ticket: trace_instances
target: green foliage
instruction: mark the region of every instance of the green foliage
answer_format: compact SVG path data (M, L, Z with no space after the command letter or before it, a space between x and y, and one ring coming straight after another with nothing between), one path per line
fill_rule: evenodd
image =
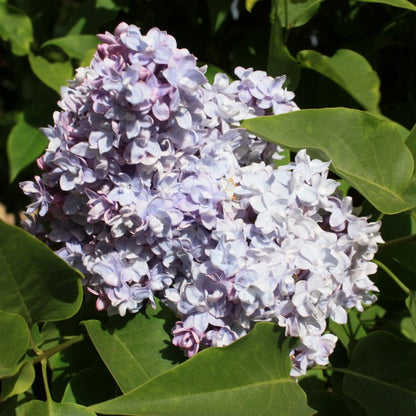
M263 415L300 416L311 415L315 413L306 403L306 395L289 375L291 364L288 354L293 346L289 339L284 339L283 332L270 323L259 323L251 333L225 348L209 348L170 371L166 372L119 398L91 407L94 411L105 414L144 415L194 415L197 408L200 416L217 414L228 415L258 415L260 402Z
M377 3L384 4L395 7L402 8L414 11L416 11L416 7L411 1L405 0L360 0L358 1L369 3Z
M46 146L47 142L46 137L42 134L38 128L32 126L26 121L24 113L19 115L19 120L10 133L8 140L7 149L9 160L10 171L9 174L11 183L14 180L20 171L34 161L42 153Z
M295 0L290 0L286 1L278 1L278 15L283 27L288 28L288 29L304 25L306 23L317 13L321 4L325 0L305 0L301 1Z
M35 75L46 85L54 90L59 93L62 86L66 85L66 81L73 78L73 70L72 65L70 61L58 62L50 62L46 59L41 56L36 56L32 54L29 54L29 62L32 70Z
M372 332L360 341L355 350L349 366L345 369L344 390L346 394L356 400L363 406L370 416L391 416L399 414L405 416L415 415L416 409L416 344L401 340L386 332Z
M29 329L24 318L19 315L12 313L8 313L0 310L0 338L2 341L0 344L0 377L9 376L14 375L19 368L18 363L25 353L29 344Z
M172 368L179 362L183 360L182 355L179 350L170 345L170 338L165 328L173 328L176 318L172 311L158 302L158 306L155 310L150 306L143 312L129 319L118 317L112 317L104 328L99 320L91 320L84 322L89 335L103 360L121 389L125 393L148 381L154 377Z
M307 50L299 52L297 56L298 61L305 67L318 72L335 82L349 93L364 109L375 113L379 113L380 88L380 82L376 73L371 67L367 60L361 55L353 51L344 49L339 49L331 58L312 50Z
M404 143L395 124L365 112L342 108L303 110L271 117L261 117L254 119L246 120L243 124L249 131L268 141L296 150L304 148L319 152L318 156L331 161L332 169L341 177L345 179L352 185L371 203L379 210L384 213L393 214L412 208L416 205L416 192L411 182L414 172L414 162L410 151Z
M89 410L82 406L76 404L70 403L56 403L51 401L45 402L34 400L23 406L22 409L21 416L95 416L95 413Z
M13 54L19 56L23 56L28 54L30 50L30 46L33 41L33 32L32 23L29 17L23 12L17 8L7 4L6 0L0 0L0 37L6 41L10 41Z
M207 0L88 0L84 1L0 0L0 97L1 149L0 203L17 216L25 204L17 182L31 178L36 171L34 163L48 142L39 129L51 123L61 87L73 76L76 66L88 66L98 43L97 33L111 32L121 20L141 26L144 32L156 25L174 35L178 41L208 65L207 76L211 83L218 71L232 75L236 65L266 70L273 76L287 74L287 87L296 92L296 101L303 110L280 116L246 120L244 127L270 141L287 147L284 164L291 158L290 150L307 149L310 154L332 161L333 175L341 178L342 189L363 205L364 213L383 220L382 234L386 244L376 253L380 271L373 277L380 290L378 303L361 312L350 310L347 324L328 323L328 329L340 338L329 365L311 369L297 383L289 377L290 363L289 354L296 340L286 339L281 330L268 323L258 323L253 332L228 347L205 350L188 361L170 341L170 332L177 317L158 301L156 310L149 307L134 316L108 317L96 312L88 300L81 309L81 275L58 258L48 247L20 229L0 222L0 416L30 416L115 414L138 415L280 415L359 416L415 415L416 395L416 259L416 183L414 164L416 153L416 93L414 41L416 34L416 7L414 0L247 0L238 4L238 18L230 9L233 1Z
M30 326L37 322L53 320L57 321L69 318L77 312L82 300L80 273L69 266L42 243L19 228L8 225L0 221L0 291L8 295L0 298L0 308L5 311L21 315Z

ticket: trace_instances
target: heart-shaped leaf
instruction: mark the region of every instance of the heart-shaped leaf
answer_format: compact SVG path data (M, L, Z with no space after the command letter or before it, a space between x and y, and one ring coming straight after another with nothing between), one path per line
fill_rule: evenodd
M119 398L90 407L94 411L105 414L142 415L171 415L192 416L233 415L258 416L260 408L262 416L309 416L315 413L307 404L305 394L294 379L290 377L291 362L289 354L293 346L292 340L284 338L284 330L270 323L258 323L251 333L225 348L210 348L200 353L173 369L162 374L136 389Z

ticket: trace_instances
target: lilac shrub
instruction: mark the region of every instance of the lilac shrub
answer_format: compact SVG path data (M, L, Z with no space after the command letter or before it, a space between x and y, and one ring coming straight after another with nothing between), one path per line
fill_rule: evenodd
M89 67L78 69L74 80L62 89L61 112L54 112L54 126L42 129L50 143L37 165L45 172L33 182L21 182L22 191L32 198L25 227L48 243L58 255L85 274L85 288L96 297L97 309L122 315L138 311L148 302L155 306L155 295L174 310L179 319L172 331L174 344L182 348L189 357L206 347L227 345L250 331L257 321L272 321L285 328L288 336L299 337L300 342L292 354L294 376L303 374L310 365L327 363L338 338L327 332L327 318L342 324L347 321L347 310L373 303L377 289L367 276L376 272L376 265L371 262L381 239L379 232L380 224L355 216L350 197L341 198L337 192L338 183L328 177L329 163L311 159L302 149L291 163L274 168L273 161L280 158L280 149L253 136L240 126L241 121L248 118L297 110L293 93L284 89L285 76L273 78L261 71L236 67L234 81L219 73L211 85L205 77L206 67L199 68L195 57L187 49L178 49L174 38L154 27L144 36L138 27L121 23L113 34L105 33Z

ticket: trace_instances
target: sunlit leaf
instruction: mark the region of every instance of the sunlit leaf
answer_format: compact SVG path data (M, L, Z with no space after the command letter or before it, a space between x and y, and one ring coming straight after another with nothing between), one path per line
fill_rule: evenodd
M12 53L19 56L23 56L28 54L30 50L30 45L33 40L33 32L32 23L29 17L24 12L13 6L5 3L7 2L0 2L0 37L5 41L10 41L11 43Z
M301 26L308 22L317 12L319 9L320 5L324 0L282 0L278 2L278 11L279 17L283 27L287 28L291 28Z
M411 1L403 0L359 0L360 2L373 3L377 3L384 4L400 8L408 9L409 10L416 11L416 7Z
M37 77L46 85L54 90L59 93L62 86L67 85L67 81L73 78L73 73L74 73L72 65L69 60L62 62L50 62L46 59L41 56L36 56L32 54L29 54L29 62L32 70Z
M50 250L47 246L19 228L8 225L0 221L0 293L7 293L7 296L0 297L0 308L8 312L19 314L25 318L29 325L40 321L59 320L68 318L76 313L82 301L81 274L69 266Z
M29 329L25 320L19 315L12 313L8 313L0 310L0 378L5 376L12 375L16 370L16 365L23 356L28 348L30 336ZM4 298L7 292L2 292Z
M99 41L97 37L93 35L71 35L63 37L47 40L41 47L52 45L60 47L69 57L79 59L79 60L83 59L87 51L91 49L95 50Z
M225 348L211 348L201 352L174 369L162 374L123 396L91 407L94 411L105 414L142 415L170 415L193 416L232 415L258 416L260 408L262 416L307 416L315 414L314 410L307 406L305 394L294 379L290 377L291 362L289 353L294 344L288 339L284 339L283 330L270 323L259 323L251 333Z
M261 1L259 0L245 0L245 6L247 11L251 12L253 8L258 1Z
M414 159L416 160L416 123L415 125L412 129L408 135L406 139L406 144L407 146L410 150L412 154Z
M331 169L357 189L367 200L383 213L392 214L407 210L416 206L416 184L413 179L414 162L410 151L405 145L395 124L365 112L343 108L303 110L276 116L261 117L244 121L242 125L251 132L266 140L294 150L306 148L331 161Z
M357 344L350 365L345 369L344 386L344 392L349 396L360 403L370 416L381 416L412 415L416 414L416 344L396 337L384 331L372 332Z
M33 126L26 121L25 115L21 112L18 122L11 131L8 138L7 149L10 171L10 183L14 180L21 170L34 161L37 157L41 155L45 148L48 141L38 128Z
M123 392L127 392L148 381L152 378L174 367L178 362L183 361L183 353L176 347L171 344L169 331L173 328L176 318L173 312L159 302L156 311L149 305L145 311L128 317L111 317L105 328L100 321L92 320L84 322L89 335L96 348L104 362Z
M23 393L29 389L32 385L35 379L35 370L32 361L27 361L22 365L17 374L13 376L2 379L2 383L1 400L5 400L12 396L17 395Z
M310 50L305 50L298 53L297 58L300 63L305 67L313 70L327 77L336 83L349 93L364 109L372 112L379 113L380 89L380 81L376 73L366 59L361 55L351 50L344 49L340 49L331 57L326 56L316 51Z
M80 405L71 403L57 403L49 401L47 402L43 402L38 400L34 400L26 404L22 409L21 416L95 416L95 413L88 409Z

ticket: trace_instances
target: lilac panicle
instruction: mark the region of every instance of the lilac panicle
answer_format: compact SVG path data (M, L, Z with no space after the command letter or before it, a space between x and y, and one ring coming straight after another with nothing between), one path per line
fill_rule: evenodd
M204 68L197 67L197 59L187 49L178 49L174 38L156 27L143 34L137 26L122 23L113 31L99 36L101 42L89 66L77 70L75 78L62 90L61 111L54 114L54 125L42 130L50 143L38 162L43 174L20 184L22 191L33 200L27 208L26 228L44 239L65 260L85 274L85 288L95 296L98 309L122 315L139 311L147 302L154 306L156 295L176 312L178 321L172 331L173 343L192 356L202 348L227 345L250 331L257 321L270 321L284 327L287 335L301 338L293 353L293 375L297 376L316 363L326 365L337 338L327 332L327 318L345 324L348 308L360 309L374 301L377 289L368 277L377 270L371 261L380 242L379 223L355 216L350 197L341 199L337 192L338 183L328 177L329 163L311 159L302 149L292 162L276 169L271 163L281 149L263 142L240 127L241 121L248 118L297 110L293 93L284 88L285 76L272 78L263 71L236 67L234 82L224 74L217 74L212 85L206 80Z

